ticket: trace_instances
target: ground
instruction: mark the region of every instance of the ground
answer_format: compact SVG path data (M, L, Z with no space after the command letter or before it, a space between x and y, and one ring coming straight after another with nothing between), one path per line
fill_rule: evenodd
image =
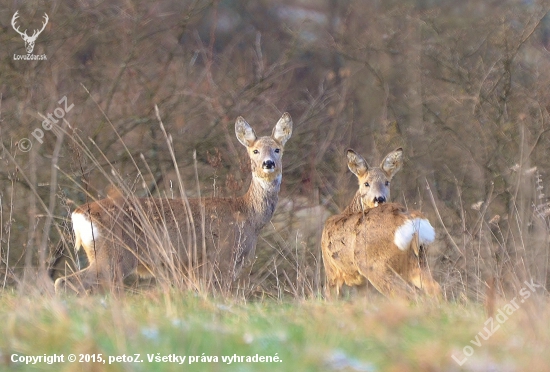
M496 302L494 317L490 318L481 304L471 302L465 303L407 303L379 298L369 302L359 297L331 302L319 299L280 301L266 300L251 302L208 298L192 293L164 293L154 290L139 295L127 294L123 299L101 296L57 298L43 295L25 296L4 293L0 300L0 369L54 371L174 371L179 370L218 371L500 371L549 370L548 335L549 315L543 298L530 298L505 317L500 312L508 302Z

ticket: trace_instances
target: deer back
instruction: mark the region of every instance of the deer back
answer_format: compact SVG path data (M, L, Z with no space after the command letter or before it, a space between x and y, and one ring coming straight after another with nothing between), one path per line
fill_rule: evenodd
M416 256L418 252L418 246L431 243L434 239L435 233L428 221L419 211L408 212L401 204L387 203L361 212L336 215L328 219L323 232L322 245L323 256L329 281L333 283L341 282L350 285L357 285L363 282L360 266L365 267L383 264L388 264L398 273L406 270L406 265L410 261L411 253ZM413 244L414 239L419 240Z

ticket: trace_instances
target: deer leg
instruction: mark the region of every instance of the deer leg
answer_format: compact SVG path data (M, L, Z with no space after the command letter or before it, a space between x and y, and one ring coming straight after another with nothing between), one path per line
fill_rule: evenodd
M55 289L56 293L71 293L81 295L97 289L99 287L110 290L115 293L119 292L124 288L123 280L135 270L129 270L128 266L137 266L137 262L136 265L127 265L130 261L136 261L134 257L126 257L125 263L115 262L107 264L102 264L95 261L90 264L87 268L65 277L59 278L55 281Z
M377 290L385 296L391 298L404 298L408 300L413 300L413 292L401 276L384 263L380 265L367 267L359 267L360 271Z
M56 279L55 284L55 291L57 294L64 293L71 293L80 295L85 294L91 289L95 287L99 284L99 278L100 274L97 266L95 262L92 262L88 267L70 275Z
M116 245L110 245L104 244L98 247L95 257L86 268L68 276L59 278L55 282L55 289L56 293L68 292L80 295L85 294L100 287L111 290L115 292L120 291L123 287L123 280L129 275L135 272L137 268L137 260L135 252L128 247L121 247Z
M411 253L408 258L408 281L418 288L424 291L427 295L439 298L441 295L441 289L438 283L433 279L428 266L428 262L426 252L426 247L418 244L418 239L413 239L413 249L414 255Z
M325 288L325 297L328 301L333 299L338 300L343 283L343 281L336 279L337 280L332 280L327 277Z
M439 284L433 279L429 270L427 266L423 267L417 262L410 268L409 277L410 282L430 296L439 298L441 295L441 289Z

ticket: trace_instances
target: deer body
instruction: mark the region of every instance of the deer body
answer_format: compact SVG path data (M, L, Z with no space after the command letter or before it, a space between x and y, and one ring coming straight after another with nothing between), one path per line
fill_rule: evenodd
M232 198L170 199L162 198L125 198L119 195L83 205L75 210L72 215L76 249L82 246L90 263L88 267L70 276L56 280L56 292L65 288L82 293L104 282L114 283L135 272L142 276L155 275L160 266L173 265L181 267L200 267L208 272L211 280L228 288L253 255L260 231L271 218L278 202L278 194L282 178L282 160L283 146L290 137L292 130L292 120L286 112L274 128L272 136L257 138L251 127L242 118L236 119L236 136L248 150L252 166L252 180L248 190L242 197Z
M425 266L425 259L418 258L425 255L424 246L432 242L435 237L434 229L426 218L418 212L407 212L400 204L386 203L375 208L371 208L363 212L336 215L326 221L322 237L323 257L329 287L336 287L337 295L343 284L350 286L363 285L367 279L380 293L390 297L410 297L406 283L425 289L427 293L435 295L439 293L439 287Z
M327 293L330 297L330 289L335 287L337 297L342 285L355 286L364 284L367 279L380 293L390 297L410 297L411 293L408 283L422 289L430 295L438 295L440 291L439 285L432 278L427 266L424 247L435 239L435 231L427 219L418 211L408 212L403 206L387 202L389 198L389 182L395 173L402 168L402 150L398 149L386 156L379 168L369 168L365 160L352 150L348 150L348 167L358 177L360 186L353 200L343 212L328 219L325 224L322 237L322 251L327 281Z

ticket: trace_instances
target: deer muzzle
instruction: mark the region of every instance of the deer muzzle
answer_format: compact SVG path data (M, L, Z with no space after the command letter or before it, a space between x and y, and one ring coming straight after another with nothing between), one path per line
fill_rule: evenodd
M271 173L275 171L276 165L274 161L270 160L266 160L262 163L262 167L263 171L267 173Z
M374 207L377 207L378 205L386 202L386 198L382 196L378 196L380 197L375 197L373 200Z

